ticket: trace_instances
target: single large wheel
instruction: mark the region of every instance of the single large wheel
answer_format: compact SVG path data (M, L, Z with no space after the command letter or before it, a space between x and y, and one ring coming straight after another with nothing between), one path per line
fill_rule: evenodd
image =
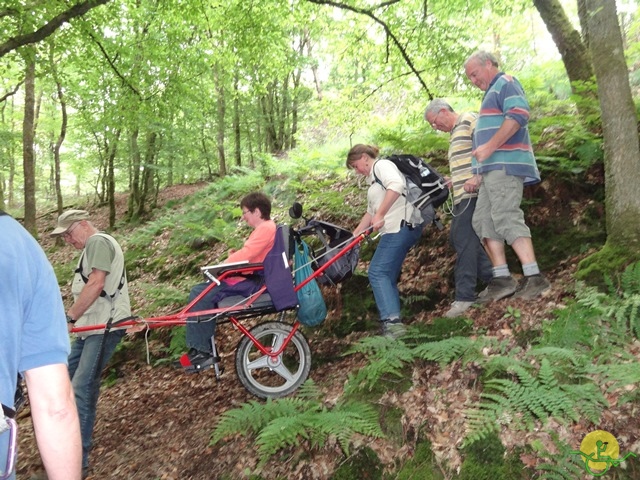
M275 357L263 354L254 344L249 337L245 336L240 341L237 349L235 362L237 374L244 387L255 396L262 398L276 398L285 396L296 390L307 378L310 370L311 356L309 345L303 334L297 330L281 354ZM263 346L275 352L279 350L293 328L290 324L276 322L267 322L254 327L249 331L259 342Z

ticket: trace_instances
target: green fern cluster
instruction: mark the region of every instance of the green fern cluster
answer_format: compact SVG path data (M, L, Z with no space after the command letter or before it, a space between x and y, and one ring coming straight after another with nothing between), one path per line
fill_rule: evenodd
M428 333L420 333L412 328L407 335L407 342L399 342L381 336L365 338L352 346L344 355L359 353L368 357L368 364L350 375L344 392L348 394L364 389L371 390L383 376L392 376L400 378L405 375L404 370L407 366L418 359L437 362L442 366L460 358L464 364L483 358L482 349L495 341L486 337L474 338L457 336L434 342Z
M605 293L599 291L595 288L581 286L577 292L577 301L582 305L597 309L601 312L603 316L612 320L611 325L615 334L624 336L627 332L640 339L640 261L627 267L620 277L619 288L615 286L611 278L604 279L609 291Z
M541 480L574 480L583 476L585 472L584 463L579 455L572 454L573 448L565 442L560 441L556 433L551 432L551 436L555 449L559 453L551 453L548 449L548 445L542 445L540 441L534 441L532 445L539 455L544 461L536 466L538 474L537 478Z
M310 379L301 388L297 397L269 400L265 403L251 401L236 409L225 411L212 434L211 444L215 444L227 436L238 434L250 434L255 436L262 464L280 450L289 446L299 446L303 441L308 441L312 448L323 446L329 438L335 438L347 456L351 440L356 433L375 438L380 438L384 436L379 424L377 412L372 406L357 402L340 403L330 409L321 402L322 393Z
M592 366L592 372L599 379L600 383L607 386L607 392L619 391L621 394L617 404L620 405L637 400L640 395L636 386L640 384L640 366L635 358L632 357L627 359L613 360L603 364ZM629 389L624 387L633 387Z
M562 421L570 420L577 421L584 416L594 423L598 420L601 409L607 404L598 387L591 381L581 382L579 378L568 376L565 368L553 366L548 357L543 357L536 375L531 370L531 362L511 360L509 371L512 377L491 379L485 382L480 405L466 412L469 432L464 444L469 444L485 437L490 433L497 433L502 425L509 425L515 428L533 429L535 419L545 422L550 416Z
M399 378L403 377L403 370L409 362L414 361L415 357L413 349L403 342L396 341L382 336L375 336L362 339L347 350L346 355L361 353L368 357L369 362L366 366L349 375L344 394L350 394L363 389L370 391L383 376L394 376Z
M436 342L427 342L419 344L414 350L414 355L419 359L437 362L442 366L452 362L461 358L463 365L473 361L482 359L482 350L494 341L487 337L474 338L457 336Z

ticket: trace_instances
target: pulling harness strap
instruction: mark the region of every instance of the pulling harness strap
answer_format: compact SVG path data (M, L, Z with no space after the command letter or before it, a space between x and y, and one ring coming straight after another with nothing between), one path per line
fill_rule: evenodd
M121 290L126 280L124 267L123 270L120 281L115 293L113 295L109 295L103 288L99 296L108 299L113 300ZM88 278L83 273L83 267L82 263L84 259L84 252L80 262L79 268L76 268L75 273L78 273L85 284L88 283Z
M111 300L111 303L121 290L125 283L126 279L125 266L123 269L118 286L115 293L112 295L110 295L103 289L101 293L100 292L100 297ZM89 283L88 282L88 278L83 273L83 264L85 253L83 251L79 264L77 269L76 267L75 273L78 273L85 284ZM99 234L105 238L110 238L106 235Z

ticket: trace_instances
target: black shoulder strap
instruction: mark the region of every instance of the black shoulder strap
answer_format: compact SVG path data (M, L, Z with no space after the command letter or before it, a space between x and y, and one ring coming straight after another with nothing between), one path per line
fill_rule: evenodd
M125 268L124 266L119 283L115 293L112 295L110 295L103 289L99 296L112 300L116 297L116 296L121 290L126 280ZM88 278L83 273L83 263L85 252L83 251L80 259L79 266L75 269L75 273L78 273L85 284L89 283L88 282Z
M379 184L382 188L386 190L386 188L379 178L378 177L375 172L375 167L377 163L377 159L372 166L372 172L374 177L374 181Z

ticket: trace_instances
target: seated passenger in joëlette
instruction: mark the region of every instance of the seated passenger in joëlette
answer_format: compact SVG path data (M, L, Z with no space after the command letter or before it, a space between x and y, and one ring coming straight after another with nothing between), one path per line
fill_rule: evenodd
M250 263L262 263L273 246L276 232L276 223L270 219L271 209L271 200L261 192L255 192L247 195L241 200L242 218L253 230L240 250L230 249L225 263L241 262L246 261ZM189 349L180 359L176 366L182 368L188 372L198 372L213 366L215 362L211 340L216 328L216 323L214 319L202 321L188 321L186 328L186 342ZM232 277L225 279L217 286L212 289L196 303L191 312L211 310L218 307L218 303L224 298L235 295L247 297L258 291L262 284L260 280L243 277ZM194 286L190 291L189 303L211 285L209 281Z

